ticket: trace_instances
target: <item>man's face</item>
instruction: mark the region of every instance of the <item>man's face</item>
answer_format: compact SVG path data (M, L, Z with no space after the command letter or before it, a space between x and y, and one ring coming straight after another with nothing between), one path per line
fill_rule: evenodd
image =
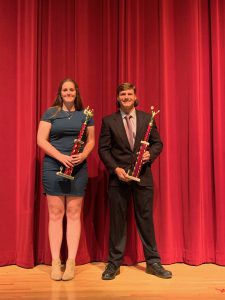
M122 91L120 92L118 97L117 100L118 100L120 104L120 108L124 111L129 111L133 109L134 108L134 104L136 99L136 96L133 89L127 89L129 90Z

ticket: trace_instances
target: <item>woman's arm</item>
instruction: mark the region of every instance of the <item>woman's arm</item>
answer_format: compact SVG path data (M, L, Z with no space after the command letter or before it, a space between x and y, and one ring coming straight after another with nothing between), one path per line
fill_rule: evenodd
M95 145L95 128L94 126L91 126L87 127L87 139L86 144L82 153L87 157L85 158L87 158L93 149Z
M51 128L51 123L44 121L40 121L37 136L37 143L38 145L45 153L59 161L67 167L72 167L74 163L72 157L67 155L64 155L53 146L51 144L49 141L49 136Z

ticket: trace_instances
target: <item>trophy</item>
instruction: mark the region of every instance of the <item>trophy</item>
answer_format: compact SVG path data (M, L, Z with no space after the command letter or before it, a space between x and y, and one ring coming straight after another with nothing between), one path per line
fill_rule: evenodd
M150 134L153 124L155 115L159 113L160 111L155 112L153 106L151 106L151 112L152 110L151 119L146 130L144 138L141 142L140 148L138 154L134 168L132 174L131 171L130 170L127 172L128 178L135 181L140 182L140 180L139 176L143 162L143 156L146 150L149 145L148 139L149 139ZM131 175L129 174L131 173Z
M89 105L84 111L84 113L86 116L84 123L83 123L78 136L77 139L74 140L74 144L72 150L71 155L73 155L77 154L81 152L81 147L84 143L85 142L81 140L83 139L85 130L90 119L93 115L93 110L89 109ZM63 177L67 179L74 180L74 176L71 175L73 171L74 167L67 167L61 166L60 169L60 171L56 173L59 176ZM65 171L64 169L65 167Z

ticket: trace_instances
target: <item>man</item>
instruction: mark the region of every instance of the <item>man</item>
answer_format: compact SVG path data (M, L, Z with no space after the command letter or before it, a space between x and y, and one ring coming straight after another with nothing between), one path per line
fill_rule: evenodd
M117 102L119 111L103 118L99 141L99 155L101 159L110 173L108 190L110 214L109 260L105 270L102 275L102 280L113 280L120 272L120 268L126 244L126 238L127 222L126 224L128 205L132 194L133 197L135 218L137 226L142 242L147 265L146 270L147 273L163 278L172 278L172 273L164 269L160 262L160 257L157 249L154 230L153 219L153 183L151 171L151 165L160 153L163 146L158 132L155 123L152 128L149 139L149 149L143 154L143 165L140 174L140 183L129 179L127 174L128 170L132 169L136 161L138 151L142 140L144 136L151 118L150 114L140 111L135 108L137 105L136 90L135 86L130 83L122 83L117 88Z

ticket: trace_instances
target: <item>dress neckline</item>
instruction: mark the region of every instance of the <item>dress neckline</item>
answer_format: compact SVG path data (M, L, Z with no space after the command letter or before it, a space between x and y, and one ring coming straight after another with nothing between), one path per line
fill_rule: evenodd
M67 118L67 119L71 119L71 118L76 110L71 111L67 111L62 109L62 111L66 114Z

